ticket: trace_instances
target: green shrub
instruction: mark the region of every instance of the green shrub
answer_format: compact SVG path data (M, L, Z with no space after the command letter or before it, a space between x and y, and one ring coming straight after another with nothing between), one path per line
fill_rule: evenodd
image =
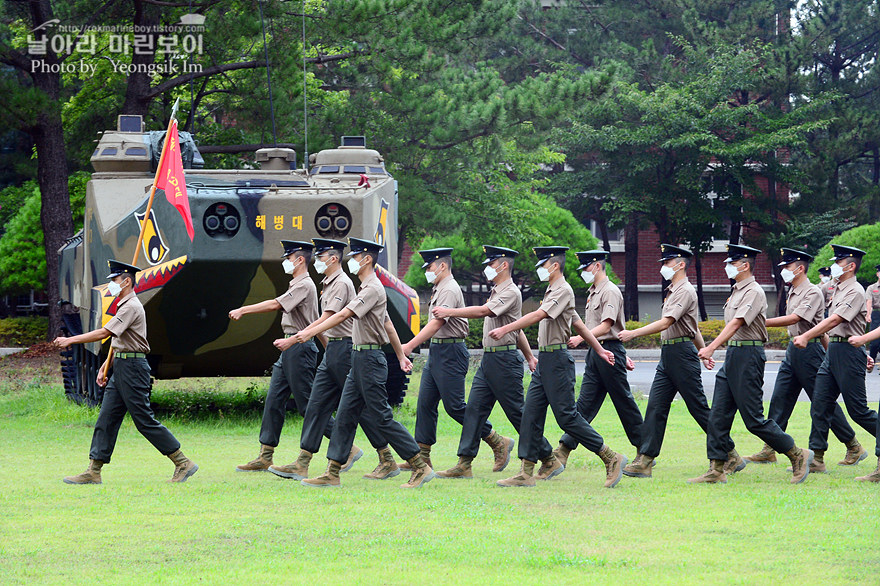
M0 346L27 347L45 340L47 335L48 323L48 318L36 316L38 317L19 317L0 319Z
M704 339L705 343L708 344L716 338L721 332L725 325L725 321L716 319L704 321L699 323L699 327ZM768 335L769 339L766 345L771 348L785 348L790 340L786 327L776 327L774 328L768 328ZM660 346L660 333L652 335L639 337L626 344L626 347L631 349L648 348L656 348ZM626 322L626 329L631 330L636 329L645 325L650 322L632 321Z
M186 419L210 416L228 417L258 415L263 411L266 389L264 384L252 383L245 390L234 392L207 387L196 389L156 389L151 395L151 404L155 412L160 416L173 415Z
M857 275L858 280L864 284L876 282L876 274L875 265L880 264L880 223L875 224L859 226L843 232L819 250L807 274L812 282L818 282L818 268L831 265L832 250L831 243L859 248L866 252Z

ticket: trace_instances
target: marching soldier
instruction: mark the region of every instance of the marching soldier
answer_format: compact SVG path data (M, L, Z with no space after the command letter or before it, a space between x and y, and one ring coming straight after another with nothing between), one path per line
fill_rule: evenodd
M762 439L777 452L787 454L792 464L792 483L802 483L809 473L814 454L811 450L797 447L792 437L787 434L771 419L764 419L762 402L764 369L766 360L763 345L768 339L765 321L767 305L766 296L753 275L756 258L760 251L750 247L730 244L725 269L728 278L735 280L733 290L724 307L726 325L716 339L697 353L701 359L710 359L717 348L726 342L728 347L724 364L717 374L714 395L708 423L707 452L711 464L709 470L701 476L687 481L694 483L724 483L728 479L724 467L734 447L729 434L735 415L738 410L747 429Z
M627 342L635 338L660 332L661 338L661 356L651 388L642 431L642 442L635 460L624 468L623 474L632 477L651 478L654 460L660 453L672 401L677 393L681 395L691 415L706 433L710 410L702 387L700 363L697 353L705 344L698 326L699 319L697 293L685 274L693 255L689 250L668 244L661 244L660 273L665 280L670 281L660 320L631 331L623 330L617 335L621 342ZM714 359L703 360L707 369L714 369ZM735 470L736 458L728 458L731 473Z
M466 410L465 395L465 382L470 358L465 342L469 330L467 318L461 317L437 317L431 314L434 308L459 309L464 307L464 298L460 287L452 275L452 247L418 251L423 259L426 278L433 286L428 312L429 320L423 329L409 342L403 346L404 355L409 355L425 341L430 340L430 353L422 373L417 404L417 415L414 436L419 446L422 458L429 467L433 467L430 457L431 447L436 441L438 406L441 400L446 411L454 420L463 425ZM482 423L479 436L493 449L496 469L502 470L507 466L515 440L500 436L487 420ZM406 471L410 469L407 462L399 466Z
M385 386L387 378L387 362L381 347L389 341L389 330L394 331L386 310L387 300L385 291L375 272L375 265L382 246L374 242L350 237L349 271L357 275L361 283L358 294L346 307L323 322L300 331L295 337L298 343L307 343L311 338L337 326L349 318L354 318L352 364L344 386L328 450L328 466L326 472L316 477L301 480L301 484L308 487L341 487L339 473L350 453L359 420L369 420L397 453L411 464L412 470L410 480L401 488L419 488L435 477L434 471L422 460L418 444L403 425L394 420ZM393 344L402 370L409 372L412 366L399 344Z
M303 419L300 454L294 463L283 466L271 466L267 469L278 476L299 480L307 478L310 461L320 448L325 431L335 423L332 414L338 407L345 380L351 368L352 336L352 320L346 320L327 331L325 352L321 363L317 369ZM344 309L357 296L350 277L342 270L341 262L346 244L340 240L312 239L315 255L314 266L317 273L324 276L321 297L323 314L308 327L318 325ZM370 421L362 421L362 427L379 455L380 463L376 470L364 477L383 479L399 475L399 470L384 439L376 433ZM293 336L275 340L274 345L283 352L296 345ZM354 446L346 470L362 455L363 451Z
M630 443L638 450L642 443L642 415L632 396L626 373L626 352L617 335L626 328L622 294L617 286L611 282L606 273L606 263L610 261L610 253L603 250L593 250L577 253L582 277L587 284L591 286L586 305L584 322L603 347L615 355L614 365L606 363L600 356L588 351L585 361L585 369L577 405L578 410L588 422L592 422L604 402L606 395L610 396ZM562 464L566 465L570 452L576 448L578 441L564 433L555 454ZM569 347L575 348L583 342L583 338L576 336L568 340Z
M517 351L517 347L521 350L531 371L535 370L537 363L524 332L510 333L497 340L490 337L489 332L498 327L508 325L521 317L522 294L512 279L514 258L519 254L514 249L483 245L486 278L494 285L486 305L460 308L434 307L431 313L437 318L451 319L457 317L474 319L483 318L483 357L473 380L465 412L458 452L459 462L451 469L437 473L440 478L473 478L472 463L478 452L480 438L488 417L497 401L511 423L520 433L524 399L522 382L524 373L523 359ZM560 473L564 468L553 455L549 442L544 438L541 453L546 454L537 478L547 479ZM493 473L503 470L509 461L509 455L514 446L514 439L503 437L504 459L496 452Z
M859 425L873 435L877 436L878 414L868 407L865 384L866 351L861 347L864 343L867 311L865 291L855 277L865 252L856 248L832 244L833 253L830 275L838 281L832 301L829 316L806 332L794 338L793 343L797 348L805 349L811 340L826 333L830 335L828 350L816 376L811 408L812 426L810 437L810 447L823 453L827 448L827 438L838 397L842 394L849 416Z
M606 480L604 486L609 488L617 486L628 458L607 447L601 437L578 411L574 400L575 366L567 345L572 328L586 340L596 354L612 366L615 361L614 353L604 349L595 337L577 315L573 290L563 276L567 246L534 247L535 253L539 260L536 266L540 281L548 281L549 285L539 309L513 322L490 331L489 336L495 340L501 340L508 334L539 322L539 350L538 365L532 376L525 403L520 432L519 455L522 461L520 474L497 482L501 487L520 487L535 486L534 467L537 461L548 458L552 452L543 436L547 407L550 406L562 430L600 457L606 465Z
M869 286L867 290L867 311L871 321L870 326L871 330L877 329L880 325L880 263L875 268L878 281ZM880 351L880 339L871 341L869 348L869 354L872 360L876 360L877 356Z
M278 446L285 419L287 402L292 394L299 413L305 414L307 407L315 374L318 350L314 342L296 345L284 350L273 365L269 388L267 392L259 438L262 450L257 458L235 469L241 472L265 472L273 463L274 450ZM282 240L284 272L291 275L288 291L276 298L231 310L228 317L233 320L239 320L243 315L276 311L283 311L281 325L286 338L290 338L318 318L318 304L316 288L308 273L308 267L314 247L311 242ZM328 423L322 432L329 438L332 428ZM360 455L354 450L351 457Z
M806 273L813 257L805 252L782 247L780 267L782 280L790 285L786 305L787 315L765 320L767 328L787 326L789 335L792 339L808 331L822 320L824 315L824 300L820 289L806 278ZM780 366L767 415L785 431L801 390L812 400L817 373L826 355L822 337L815 337L802 350L789 341L785 357ZM855 465L866 457L867 453L858 441L841 408L835 403L830 425L835 435L847 448L846 456L838 465ZM766 442L761 452L744 459L756 463L776 463L776 453ZM810 472L826 472L823 449L814 449L814 458Z
M102 484L101 467L111 461L119 430L126 412L130 414L137 429L159 452L171 459L175 466L170 482L184 482L198 470L198 466L181 453L180 444L170 431L155 419L150 403L151 380L150 368L145 356L150 350L147 338L145 311L134 290L138 267L114 260L109 260L108 290L117 300L116 313L104 327L72 337L57 337L54 343L62 349L74 344L98 342L112 335L112 351L106 362L99 371L96 384L106 387L99 415L94 429L89 457L90 463L86 471L78 475L65 477L63 481L69 484ZM106 374L113 353L113 373L107 381Z

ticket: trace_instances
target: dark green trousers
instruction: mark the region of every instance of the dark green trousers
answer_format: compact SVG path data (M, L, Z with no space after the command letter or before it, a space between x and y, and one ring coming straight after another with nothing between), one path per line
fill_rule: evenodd
M759 346L728 346L724 363L716 376L715 389L707 428L707 455L710 460L727 460L729 452L736 446L729 435L734 417L738 411L748 431L757 436L779 453L788 452L795 444L793 438L787 434L771 419L765 419L763 415L763 387L764 371L766 360L764 348Z
M574 397L575 371L574 360L567 349L550 352L540 352L538 358L538 367L532 375L530 386L526 395L521 427L518 454L521 459L536 462L547 457L552 451L543 433L548 405L552 410L559 425L567 435L597 454L604 444L603 438L595 431L577 409Z
M872 309L870 329L873 330L880 327L880 309ZM871 342L869 348L869 353L871 357L876 359L880 350L880 339Z
M352 342L350 338L329 341L321 363L317 369L304 417L301 438L301 449L316 454L320 449L322 440L329 426L331 431L335 421L331 414L338 409L345 382L351 367ZM377 450L385 447L387 443L368 421L362 421L361 425L372 446Z
M403 459L408 460L419 453L419 447L413 438L402 424L394 420L385 386L387 379L388 366L384 353L380 350L361 350L352 352L351 368L344 385L328 450L328 459L343 463L347 461L354 439L359 421L364 421L373 427Z
M113 372L106 387L99 415L93 433L89 457L109 464L116 442L119 429L127 411L131 415L133 422L140 433L163 455L168 455L180 449L180 444L167 428L157 421L150 404L151 383L149 366L145 358L114 359Z
M702 386L700 361L692 341L661 346L661 355L652 384L646 410L642 436L643 440L639 452L655 459L659 455L664 437L671 404L677 393L681 395L691 415L705 433L707 428L710 411Z
M831 342L825 357L817 373L811 406L812 425L809 444L811 449L827 450L828 433L838 397L842 395L850 418L868 432L876 436L878 432L878 413L868 408L865 383L866 369L866 352L863 347L857 348L846 342Z
M776 422L785 431L802 389L812 401L817 374L826 354L822 344L817 341L808 344L806 348L797 348L791 341L787 348L785 357L780 366L768 411L768 417ZM839 441L846 443L856 436L839 405L835 402L829 426Z
M606 396L610 396L629 441L637 449L641 448L643 417L631 393L626 372L626 352L621 342L612 340L601 343L604 349L613 352L616 364L610 365L592 351L588 351L585 361L585 370L577 403L578 410L588 422L592 422L602 406ZM565 433L559 441L574 450L579 442Z
M458 455L464 457L477 457L481 437L485 437L484 431L487 419L496 402L500 404L506 416L517 432L521 433L524 399L523 389L524 361L518 350L507 350L498 352L484 352L480 365L474 377L466 407ZM542 444L538 453L546 454L553 450L546 438L542 437Z
M315 375L318 350L313 339L303 344L295 344L281 353L278 360L273 364L271 377L263 414L260 435L260 444L278 446L285 419L288 399L293 396L298 412L302 415L306 412ZM324 428L323 432L328 438L333 428L328 424Z
M469 355L465 342L446 344L431 343L429 357L422 373L417 404L417 416L415 428L415 438L418 443L430 445L435 444L438 418L438 407L441 401L445 410L454 420L463 425L466 411L465 392L465 382L469 361ZM484 421L481 428L481 437L486 437L492 432L492 426L488 421Z

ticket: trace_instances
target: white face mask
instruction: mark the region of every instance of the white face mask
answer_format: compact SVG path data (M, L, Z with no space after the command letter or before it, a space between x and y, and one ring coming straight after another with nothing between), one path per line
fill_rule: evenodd
M293 262L288 259L284 259L282 264L284 272L287 274L292 274L294 270L295 267Z
M550 271L542 266L537 268L537 273L540 281L544 282L549 280L550 276Z
M739 269L735 266L729 263L725 264L725 273L729 279L735 279L739 273Z
M110 281L108 284L108 289L109 293L113 296L118 296L122 289L121 285L114 281Z
M356 258L351 258L347 261L349 272L353 274L357 274L361 267L360 263Z
M595 274L587 270L585 270L580 273L582 278L585 282L588 285L593 283L595 278Z
M670 281L677 271L673 268L665 265L660 268L660 273L663 278Z
M484 274L488 280L492 281L499 275L496 269L490 266L486 266L484 269Z
M435 272L431 271L426 271L425 276L428 283L431 284L435 282L437 276Z
M831 273L831 277L836 279L843 275L845 271L839 264L836 263L830 266Z
M787 283L791 283L795 277L795 273L786 268L785 268L780 271L780 275L783 280Z
M820 277L820 282L824 284L828 283L830 281L830 277L824 275Z

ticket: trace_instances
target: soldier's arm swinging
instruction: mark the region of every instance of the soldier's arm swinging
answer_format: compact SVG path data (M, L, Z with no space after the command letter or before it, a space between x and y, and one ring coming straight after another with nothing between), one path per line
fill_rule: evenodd
M530 371L534 372L537 366L537 359L532 352L530 345L526 336L521 329L517 337L517 347L522 353L529 367Z
M439 318L434 318L429 321L412 340L409 341L403 348L404 355L409 355L423 343L433 337L436 332L445 324L446 320Z
M765 323L766 327L786 327L798 323L802 318L795 314L788 314L790 315L781 316L773 318L768 318Z
M621 342L628 342L634 338L653 334L661 332L669 328L675 323L675 319L667 316L653 322L642 327L632 330L623 330L617 335ZM596 333L594 328L593 332Z
M342 310L320 323L316 322L310 325L289 339L290 340L295 340L295 343L304 343L313 337L326 331L342 323L347 319L355 317L354 312L347 308L342 309Z
M283 351L298 343L292 336L291 338L280 338L275 340L273 344L277 349ZM307 329L321 324L335 314L337 312L328 311L324 311L319 318L305 328ZM327 344L326 336L320 335L318 338L323 347L326 348Z
M587 343L598 355L611 365L614 365L615 360L613 353L604 349L601 345L598 340L586 326L580 318L575 318L572 323L572 327Z
M435 307L432 312L433 317L444 319L451 317L459 317L471 319L475 319L495 315L486 305L482 306L471 306L459 308L455 308Z
M235 320L239 320L243 315L257 313L264 313L281 310L282 308L279 302L274 299L270 299L257 304L254 304L237 308L230 311L229 314L230 319Z
M398 359L401 370L407 373L412 372L412 363L404 353L400 340L392 321L387 317L383 324L393 349Z
M810 340L826 333L844 321L843 317L835 313L830 315L807 332L794 338L792 341L796 347L805 348L807 344Z
M734 318L727 323L724 328L714 340L710 344L703 348L698 352L698 356L703 360L710 359L716 350L723 344L730 340L739 328L745 324L744 318Z
M489 336L494 340L498 340L508 333L519 330L525 329L525 328L538 323L543 319L547 319L549 316L543 309L537 309L515 321L502 327L496 328L489 332Z
M78 344L96 342L103 340L112 335L110 331L102 327L102 328L81 334L71 337L56 337L53 343L60 348L66 348L73 344Z
M872 330L867 333L862 335L852 336L848 338L848 342L855 347L859 347L877 339L880 338L880 327L879 327Z

